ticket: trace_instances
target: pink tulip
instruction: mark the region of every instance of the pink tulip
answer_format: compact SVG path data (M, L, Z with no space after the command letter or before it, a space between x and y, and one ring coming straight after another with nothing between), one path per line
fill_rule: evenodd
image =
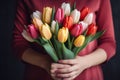
M75 37L79 36L82 32L83 26L82 28L82 24L74 24L70 30L71 35Z
M58 8L58 9L55 16L55 20L59 22L57 23L62 23L62 22L64 18L64 10L62 8Z
M33 24L29 25L28 26L28 31L31 37L34 39L38 38L38 34L37 30Z

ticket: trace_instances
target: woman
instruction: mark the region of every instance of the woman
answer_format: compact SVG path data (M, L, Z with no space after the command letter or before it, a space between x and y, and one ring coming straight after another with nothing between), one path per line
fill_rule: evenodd
M100 65L104 62L109 60L115 53L116 44L115 43L114 32L112 18L110 2L110 0L18 0L16 16L15 21L15 27L13 33L13 47L15 55L21 60L25 63L25 67L24 80L54 80L52 79L59 80L103 80L103 76L102 72L101 67ZM85 6L89 7L91 10L91 12L94 12L94 17L93 21L99 26L98 29L99 31L103 30L107 30L106 31L103 36L99 39L92 42L81 52L78 55L75 59L67 60L60 60L59 63L52 63L52 62L51 58L47 55L45 55L46 53L43 48L36 44L37 43L32 44L28 42L23 38L21 34L24 28L23 24L24 25L26 25L30 23L30 17L29 17L32 12L36 10L42 11L43 7L48 6L52 7L55 6L56 8L60 7L63 2L75 3L73 2L76 1L76 7L79 11L80 10Z

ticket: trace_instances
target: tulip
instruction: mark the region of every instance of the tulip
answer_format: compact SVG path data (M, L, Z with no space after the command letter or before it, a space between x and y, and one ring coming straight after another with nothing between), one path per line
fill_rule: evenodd
M53 34L55 31L56 23L57 22L53 20L51 24L51 30Z
M83 7L81 11L80 10L81 13L80 20L83 20L85 17L90 11L91 10L87 7Z
M35 17L34 17L32 21L36 28L36 29L40 29L38 28L41 27L43 23L41 20Z
M58 34L58 38L59 42L63 43L67 41L68 37L68 32L69 34L68 29L69 28L61 27L63 28L59 29Z
M76 47L79 47L83 45L85 40L85 36L84 35L80 35L75 39L74 44Z
M95 34L97 30L97 26L96 25L92 23L92 25L91 23L88 27L87 35L95 35Z
M65 17L63 24L65 28L66 26L69 30L73 24L73 18L71 16L67 16L68 17Z
M83 21L88 24L88 25L92 23L93 19L93 13L88 14L86 17L85 17Z
M62 3L61 8L64 10L65 16L69 16L70 15L71 7L70 9L70 4L68 3L64 3L66 2Z
M71 12L72 19L73 17L73 22L74 24L78 22L80 18L80 12L76 9Z
M39 28L40 33L43 38L47 40L50 40L52 36L52 33L51 33L49 25L45 23L45 24L42 25L41 28Z
M57 23L62 23L62 22L64 18L64 10L62 8L58 8L58 9L55 16L55 20L59 22Z
M33 12L34 13L30 16L33 18L36 18L41 19L41 13L40 12L36 10L37 11Z
M79 36L82 32L83 26L82 28L82 24L74 24L70 30L71 35L75 37Z
M34 25L32 24L30 25L28 25L28 31L31 37L34 39L38 38L38 32Z
M82 32L82 33L88 28L88 24L83 21L80 21L79 24L82 24L82 29L83 27Z
M52 12L52 8L48 7L44 7L46 8L43 8L43 22L49 24L51 20Z
M30 42L34 42L34 40L29 34L26 30L23 30L22 35L26 40Z

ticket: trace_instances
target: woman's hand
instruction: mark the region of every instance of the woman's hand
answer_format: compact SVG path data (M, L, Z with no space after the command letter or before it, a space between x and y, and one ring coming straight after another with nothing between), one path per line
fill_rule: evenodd
M61 78L63 80L73 80L75 78L81 73L88 67L86 61L84 57L77 56L75 59L65 60L61 60L60 59L59 64L54 63L53 65L52 63L52 67L51 70L52 76L54 76L56 78Z
M63 80L63 78L58 76L56 75L58 75L57 70L65 68L67 68L72 67L70 65L57 63L52 63L51 68L51 75L54 80Z

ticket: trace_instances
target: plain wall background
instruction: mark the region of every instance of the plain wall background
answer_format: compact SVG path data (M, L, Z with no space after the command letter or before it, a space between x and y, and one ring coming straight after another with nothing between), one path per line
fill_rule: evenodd
M24 66L21 62L16 59L12 53L10 43L11 45L12 36L13 22L15 14L15 6L16 0L2 0L0 3L0 80L22 80L24 70ZM115 32L117 47L116 55L108 62L103 65L103 69L105 80L120 80L120 75L119 77L120 71L120 0L111 0L112 9L113 13L113 18L114 22Z

